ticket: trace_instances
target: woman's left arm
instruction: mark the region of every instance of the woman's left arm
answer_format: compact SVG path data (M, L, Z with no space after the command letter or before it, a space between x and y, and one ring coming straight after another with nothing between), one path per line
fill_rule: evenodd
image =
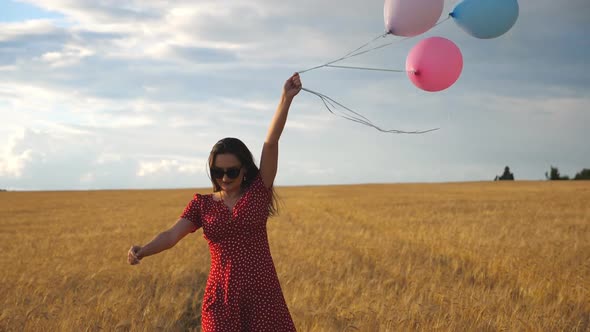
M289 109L294 97L298 94L302 87L299 74L295 73L285 82L280 102L272 120L263 146L261 158L260 169L261 176L264 183L267 188L272 187L277 172L278 164L278 143L287 119Z

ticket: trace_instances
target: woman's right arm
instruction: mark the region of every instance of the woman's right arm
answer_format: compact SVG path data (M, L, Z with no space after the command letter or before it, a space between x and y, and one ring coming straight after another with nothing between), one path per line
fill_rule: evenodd
M132 246L128 253L128 262L132 265L139 264L140 260L145 257L150 256L171 248L176 245L179 241L196 228L188 219L180 218L171 228L159 234L143 247L139 246Z

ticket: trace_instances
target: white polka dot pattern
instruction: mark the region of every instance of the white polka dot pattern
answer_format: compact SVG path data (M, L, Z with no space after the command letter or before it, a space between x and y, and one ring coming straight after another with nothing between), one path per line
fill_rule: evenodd
M186 207L181 217L191 221L195 227L193 232L202 227L205 238L208 242L211 256L211 266L202 305L202 331L296 331L283 295L270 252L266 228L268 216L268 204L271 198L270 191L266 187L258 174L248 189L235 205L232 211L221 201L214 200L212 195L202 195L196 194Z

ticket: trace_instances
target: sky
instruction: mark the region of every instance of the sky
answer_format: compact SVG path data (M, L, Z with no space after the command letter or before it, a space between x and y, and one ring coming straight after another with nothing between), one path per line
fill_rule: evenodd
M0 0L0 188L15 190L51 190L193 188L210 186L205 164L212 146L223 137L240 137L252 151L257 161L284 82L291 74L338 58L384 32L383 1L321 0L274 1L268 0L231 0L169 1L59 0ZM279 169L276 186L375 183L490 181L508 165L517 180L542 180L552 165L571 176L590 165L590 37L590 1L519 0L520 16L510 31L495 39L477 39L467 34L451 18L423 34L406 40L390 35L374 43L393 42L390 46L338 63L339 65L403 69L410 49L425 37L440 36L455 42L463 55L463 70L456 84L441 92L422 92L402 73L323 68L301 74L303 87L326 95L370 119L382 128L408 131L441 128L422 135L389 134L331 115L318 97L303 90L294 100L280 143ZM441 21L458 1L446 0Z

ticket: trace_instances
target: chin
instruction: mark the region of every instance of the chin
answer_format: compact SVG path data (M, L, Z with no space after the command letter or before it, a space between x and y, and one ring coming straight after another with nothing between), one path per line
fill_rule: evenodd
M225 183L221 183L219 184L222 189L231 189L235 187L235 183L223 184Z

